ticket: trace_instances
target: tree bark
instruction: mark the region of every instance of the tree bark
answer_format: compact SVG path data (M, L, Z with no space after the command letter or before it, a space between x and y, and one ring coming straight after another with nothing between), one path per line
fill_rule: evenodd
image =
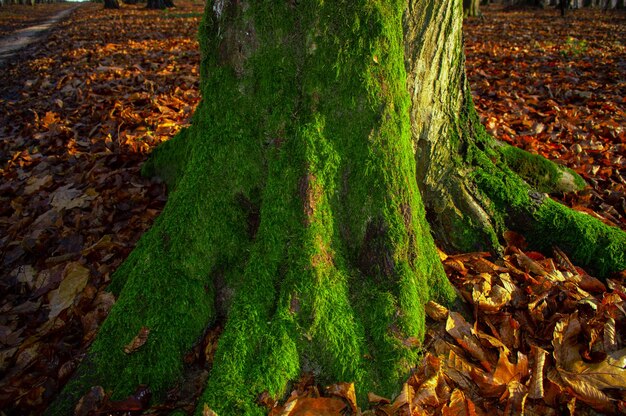
M463 0L464 16L467 17L479 17L483 15L480 11L480 0Z
M119 9L120 7L119 1L117 0L104 0L104 8L107 9Z
M543 159L494 142L478 122L465 76L461 32L462 2L430 0L347 2L251 2L243 0L217 0L208 3L200 32L202 100L191 127L157 149L144 167L144 174L157 174L167 181L171 193L163 213L113 277L110 289L119 297L82 365L47 413L65 415L91 386L102 385L118 399L132 393L139 384L148 384L159 401L183 372L183 356L216 321L226 322L206 388L198 407L199 415L206 404L221 415L260 414L256 399L263 391L280 398L302 371L313 372L321 382L354 381L361 402L369 391L393 397L418 359L416 343L425 333L424 304L431 299L450 305L456 298L439 261L425 212L440 243L451 249L498 249L501 234L506 228L521 229L547 247L560 242L578 260L606 273L626 267L624 233L572 212L535 192L531 184L543 191L581 186L580 177ZM150 329L146 344L130 355L123 351L142 328Z
M146 8L151 9L158 9L162 10L168 8L175 7L173 0L148 0Z

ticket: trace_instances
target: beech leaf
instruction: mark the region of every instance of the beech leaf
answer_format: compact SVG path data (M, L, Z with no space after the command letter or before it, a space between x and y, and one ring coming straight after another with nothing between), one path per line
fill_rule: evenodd
M62 280L58 288L50 292L49 297L50 310L49 315L49 319L55 318L64 310L71 306L75 299L84 289L90 276L90 271L79 263L74 262L68 264L64 270Z
M144 345L147 341L150 331L149 327L143 326L139 331L137 335L135 336L131 342L124 347L124 351L126 354L130 354L136 351Z

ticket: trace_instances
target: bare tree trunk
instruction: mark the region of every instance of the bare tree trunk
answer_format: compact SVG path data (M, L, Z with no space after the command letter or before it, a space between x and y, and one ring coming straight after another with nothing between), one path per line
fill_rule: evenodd
M147 8L150 9L164 9L168 8L175 7L173 0L148 0L147 3Z
M104 0L104 8L107 9L119 9L120 7L119 1L117 0Z

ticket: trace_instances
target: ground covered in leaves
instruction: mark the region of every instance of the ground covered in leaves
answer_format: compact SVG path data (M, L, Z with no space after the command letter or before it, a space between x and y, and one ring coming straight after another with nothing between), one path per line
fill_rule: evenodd
M0 9L0 38L15 32L17 30L43 23L52 16L62 11L73 7L73 3L64 3L38 4L36 8L29 5L13 5Z
M0 341L0 407L7 415L40 414L67 380L116 299L104 291L110 276L161 210L166 197L163 184L139 177L139 167L153 147L175 134L187 122L198 100L198 47L195 36L203 4L179 1L175 10L147 11L140 6L105 12L100 4L83 4L38 47L25 51L0 72ZM557 249L552 259L526 250L522 237L509 233L506 256L499 260L481 252L441 257L450 278L468 302L466 311L449 312L435 303L428 306L430 324L423 360L398 397L383 398L370 393L371 414L563 414L624 413L626 396L626 310L626 291L623 274L603 284L570 263ZM466 21L467 65L476 104L486 126L497 138L564 163L581 174L591 187L574 195L556 196L571 206L626 229L626 76L626 13L579 10L563 21L555 11L486 9L485 19ZM175 409L192 410L208 370L220 330L214 328L185 359L189 369L185 382L173 387L168 402L151 408L145 387L123 402L111 402L97 385L77 409L79 414L124 414L131 411L166 414ZM305 374L287 401L276 403L266 397L258 398L272 415L359 414L351 384L322 387ZM0 37L10 30L6 13L21 14L11 7L0 9ZM23 26L46 13L41 4L35 13L16 20Z

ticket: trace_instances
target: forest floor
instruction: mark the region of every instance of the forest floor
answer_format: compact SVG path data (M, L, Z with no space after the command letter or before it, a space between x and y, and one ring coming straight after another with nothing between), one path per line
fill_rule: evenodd
M173 136L190 118L199 99L197 30L204 4L183 0L171 11L149 11L139 6L125 6L120 10L104 10L100 4L85 3L52 31L43 43L20 52L0 73L0 338L0 408L7 415L40 414L71 375L115 300L105 289L111 275L165 206L165 185L139 176L139 167L153 147ZM497 259L484 252L441 257L451 280L467 300L474 323L431 303L428 308L430 328L424 347L425 358L397 398L370 397L377 414L507 414L523 411L529 414L584 414L625 412L625 377L626 291L623 273L603 284L569 262L557 248L552 259L526 250L522 237L508 233L506 257ZM505 10L487 7L484 19L466 20L467 68L477 107L485 126L499 139L558 161L578 171L591 185L582 192L554 196L573 207L626 230L626 13L578 10L562 20L554 10ZM208 369L216 337L211 333L187 356L190 370L187 384L172 387L171 401L144 411L165 415L174 409L191 410ZM317 406L353 405L349 384L331 386L322 401L313 380L302 378L290 400ZM9 7L0 9L0 38L39 21L65 5L39 5L33 8ZM79 409L85 414L94 410L119 414L138 408L138 399L131 397L122 403L105 400L94 408ZM275 415L284 407L265 401Z
M0 39L21 29L43 23L59 12L73 8L75 3L65 2L67 3L39 4L35 7L28 5L11 5L0 9Z
M68 8L64 7L59 10L51 9L50 11L54 13L46 19L42 21L34 20L38 22L33 25L27 26L5 34L0 39L0 65L9 60L18 52L36 41L41 40L56 23L66 18L79 5L76 4L72 7ZM28 23L28 20L22 20L16 19L16 21L10 23L17 23L19 25L23 23ZM2 15L4 20L6 16ZM7 13L9 16L11 13Z

